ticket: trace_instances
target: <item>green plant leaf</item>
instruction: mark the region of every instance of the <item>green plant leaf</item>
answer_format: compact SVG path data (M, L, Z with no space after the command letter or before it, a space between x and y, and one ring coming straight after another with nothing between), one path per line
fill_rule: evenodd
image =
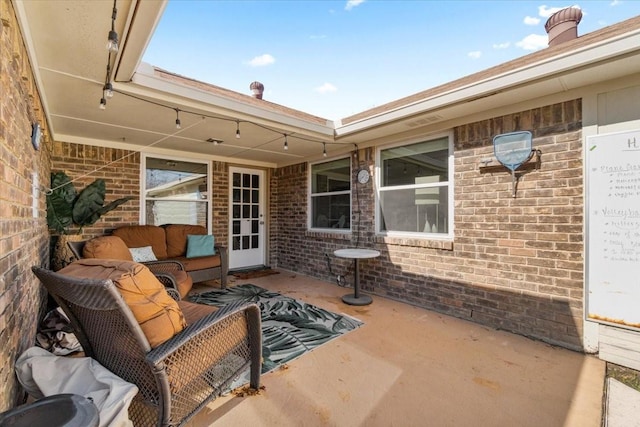
M120 198L104 206L105 200L106 186L103 179L96 180L78 194L68 176L63 172L51 173L51 183L52 191L47 196L47 222L50 228L61 234L70 234L70 226L78 225L81 231L82 227L93 224L103 215L134 198L132 197Z
M50 228L61 234L68 234L68 229L73 223L72 212L73 200L77 197L77 192L68 176L63 172L51 173L51 185L52 191L46 195L47 213L47 223Z
M121 198L104 205L105 201L106 187L105 183L103 179L97 179L80 192L73 205L73 221L81 227L91 225L98 221L103 215L118 207L134 197L129 197Z
M80 192L73 205L73 221L81 227L94 224L100 217L99 210L103 207L106 190L106 185L103 179L97 179Z

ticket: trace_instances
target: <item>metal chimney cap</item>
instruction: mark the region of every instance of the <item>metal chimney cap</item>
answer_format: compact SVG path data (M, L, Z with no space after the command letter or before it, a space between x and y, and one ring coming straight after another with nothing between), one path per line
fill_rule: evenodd
M263 94L264 90L264 85L257 81L255 81L250 84L250 88L254 97L258 99L262 99Z
M551 15L545 24L545 30L547 31L549 40L548 45L550 47L578 38L577 27L582 17L582 12L580 8L576 6L572 6L561 10Z
M576 6L570 6L555 13L549 17L545 24L545 29L547 33L555 26L560 24L564 22L573 21L577 25L581 20L583 14L580 8Z

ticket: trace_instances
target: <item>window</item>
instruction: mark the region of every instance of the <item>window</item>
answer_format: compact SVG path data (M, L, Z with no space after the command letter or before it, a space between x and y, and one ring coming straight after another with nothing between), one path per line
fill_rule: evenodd
M311 184L310 207L310 228L350 230L351 204L351 178L350 157L311 165Z
M210 201L208 185L209 168L207 163L202 163L152 157L145 157L145 170L143 195L144 199L143 219L145 224L154 225L173 224L189 224L200 225L209 228L209 209Z
M436 238L449 235L451 227L451 210L452 204L450 195L452 167L452 154L450 136L444 136L434 139L380 150L378 163L379 169L379 184L377 197L379 214L377 219L378 231L389 234L409 234L431 235Z

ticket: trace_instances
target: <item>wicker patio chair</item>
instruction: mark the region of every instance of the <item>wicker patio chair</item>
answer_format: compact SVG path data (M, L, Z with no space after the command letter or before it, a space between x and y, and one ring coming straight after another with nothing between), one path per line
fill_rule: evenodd
M179 426L184 424L209 402L219 396L241 372L250 368L250 387L259 388L261 361L261 340L260 311L256 304L231 304L205 316L194 322L168 340L153 349L116 286L111 280L78 279L38 267L31 267L33 271L68 316L86 355L95 359L105 367L123 379L136 385L140 390L129 407L129 415L135 426Z
M148 267L150 271L154 274L163 285L168 288L172 288L179 292L179 287L176 282L177 278L189 274L184 270L184 266L179 261L171 260L163 260L161 261L150 261L142 262L142 264ZM77 260L83 259L83 250L87 240L82 240L80 241L67 241L67 245L75 258Z

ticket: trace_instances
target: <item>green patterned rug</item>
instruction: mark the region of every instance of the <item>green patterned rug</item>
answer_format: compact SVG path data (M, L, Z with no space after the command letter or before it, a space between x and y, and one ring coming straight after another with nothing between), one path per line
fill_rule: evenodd
M191 302L219 306L238 301L255 302L260 307L262 324L263 340L263 357L262 374L266 373L314 349L327 342L361 326L362 322L346 315L335 313L251 284L244 284L222 290L216 290L188 297Z

